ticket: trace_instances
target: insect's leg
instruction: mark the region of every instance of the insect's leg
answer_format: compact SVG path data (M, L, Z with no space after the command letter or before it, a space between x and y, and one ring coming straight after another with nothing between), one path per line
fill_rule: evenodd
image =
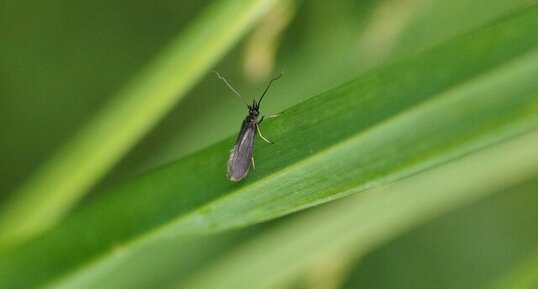
M255 170L255 164L254 159L255 158L251 157L251 161L253 169Z
M274 114L276 115L262 116L260 120L259 122L258 120L258 124L260 124L264 119L265 118L273 118L278 116L278 114Z
M258 125L256 125L256 128L259 135L263 140L271 144L274 144L274 142L270 141L262 135L261 131L260 130Z

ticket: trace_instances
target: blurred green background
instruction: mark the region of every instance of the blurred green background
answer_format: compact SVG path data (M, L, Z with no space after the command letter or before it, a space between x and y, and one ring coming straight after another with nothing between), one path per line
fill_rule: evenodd
M208 7L213 1L162 0L158 1L26 1L2 0L0 6L0 203L7 204L29 177L67 141L130 80ZM284 70L285 76L273 86L262 107L262 114L273 114L379 67L428 49L446 41L536 6L537 0L379 0L305 1L297 0L279 2L214 66L246 97L257 97L272 76ZM359 256L342 252L297 273L275 288L492 288L526 270L537 272L533 262L538 252L538 183L532 180L503 190L439 217L432 218L378 244ZM179 104L174 106L110 171L93 186L74 210L97 199L108 191L145 173L217 143L236 133L246 110L214 75L208 71ZM168 240L135 256L126 266L87 282L87 286L95 288L190 288L183 284L229 253L242 248L263 234L319 209L313 209L245 228L193 240ZM186 255L160 257L175 248L194 248ZM529 281L529 285L506 281L514 288L538 288L538 283ZM58 276L52 276L38 285L55 287ZM271 279L273 273L268 270L265 278ZM215 283L211 288L228 288Z

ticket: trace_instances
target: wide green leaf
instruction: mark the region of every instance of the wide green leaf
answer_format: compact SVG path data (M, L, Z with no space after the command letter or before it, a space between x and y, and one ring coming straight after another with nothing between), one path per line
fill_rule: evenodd
M86 205L49 232L26 244L0 252L0 287L27 288L48 284L54 287L69 284L83 285L121 266L126 258L163 240L212 233L257 223L400 179L535 129L538 125L538 83L533 79L538 72L538 8L534 7L401 61L373 70L350 82L284 111L279 118L265 122L261 130L277 144L258 143L255 152L257 168L243 183L232 183L225 179L226 158L235 137L135 179ZM30 271L31 278L19 278Z
M84 194L93 185L173 107L197 81L273 4L275 0L229 0L210 6L187 30L182 33L144 70L128 84L98 113L47 163L20 189L1 211L0 218L0 244L9 244L25 239L50 227L62 217Z

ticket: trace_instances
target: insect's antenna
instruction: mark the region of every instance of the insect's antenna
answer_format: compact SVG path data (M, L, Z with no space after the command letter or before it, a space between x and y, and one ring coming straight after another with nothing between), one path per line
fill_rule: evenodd
M272 79L271 80L267 86L263 93L258 101L257 105L259 106L263 98L268 91L270 87L273 82L273 81L277 80L282 77L283 73L284 74L283 70L278 76Z
M217 76L219 78L224 81L224 82L239 98L247 107L248 105L245 99L231 86L225 78L220 75L217 71L213 71Z

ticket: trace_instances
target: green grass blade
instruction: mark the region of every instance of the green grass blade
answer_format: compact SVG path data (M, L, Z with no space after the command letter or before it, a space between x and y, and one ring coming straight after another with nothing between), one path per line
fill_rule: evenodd
M90 281L121 266L129 257L163 239L212 233L269 220L295 211L359 192L412 175L538 128L538 84L535 80L538 66L538 6L524 11L404 60L372 71L348 83L293 107L263 124L264 134L276 141L275 146L257 142L255 153L258 166L244 182L232 183L225 179L226 159L235 137L140 177L88 204L39 238L21 246L0 252L0 287L15 288L31 288L45 284L57 289L66 284L90 285ZM33 272L30 278L20 278L29 271ZM121 251L112 249L120 245ZM394 200L395 210L399 202Z
M299 277L314 264L324 264L333 256L344 256L351 259L355 259L390 239L422 222L429 220L458 206L492 193L538 178L538 156L533 148L538 147L538 130L522 137L492 147L406 179L377 188L313 212L289 222L282 226L264 233L223 258L213 262L201 270L188 281L181 281L175 288L189 288L193 289L212 288L217 284L220 289L237 288L280 288L295 277ZM510 286L498 288L515 288Z
M94 184L146 133L174 106L197 81L246 31L263 14L271 7L275 0L227 0L211 6L160 55L122 90L98 113L45 165L14 195L14 199L7 203L0 215L0 244L10 244L29 237L48 228L60 219L84 194Z

